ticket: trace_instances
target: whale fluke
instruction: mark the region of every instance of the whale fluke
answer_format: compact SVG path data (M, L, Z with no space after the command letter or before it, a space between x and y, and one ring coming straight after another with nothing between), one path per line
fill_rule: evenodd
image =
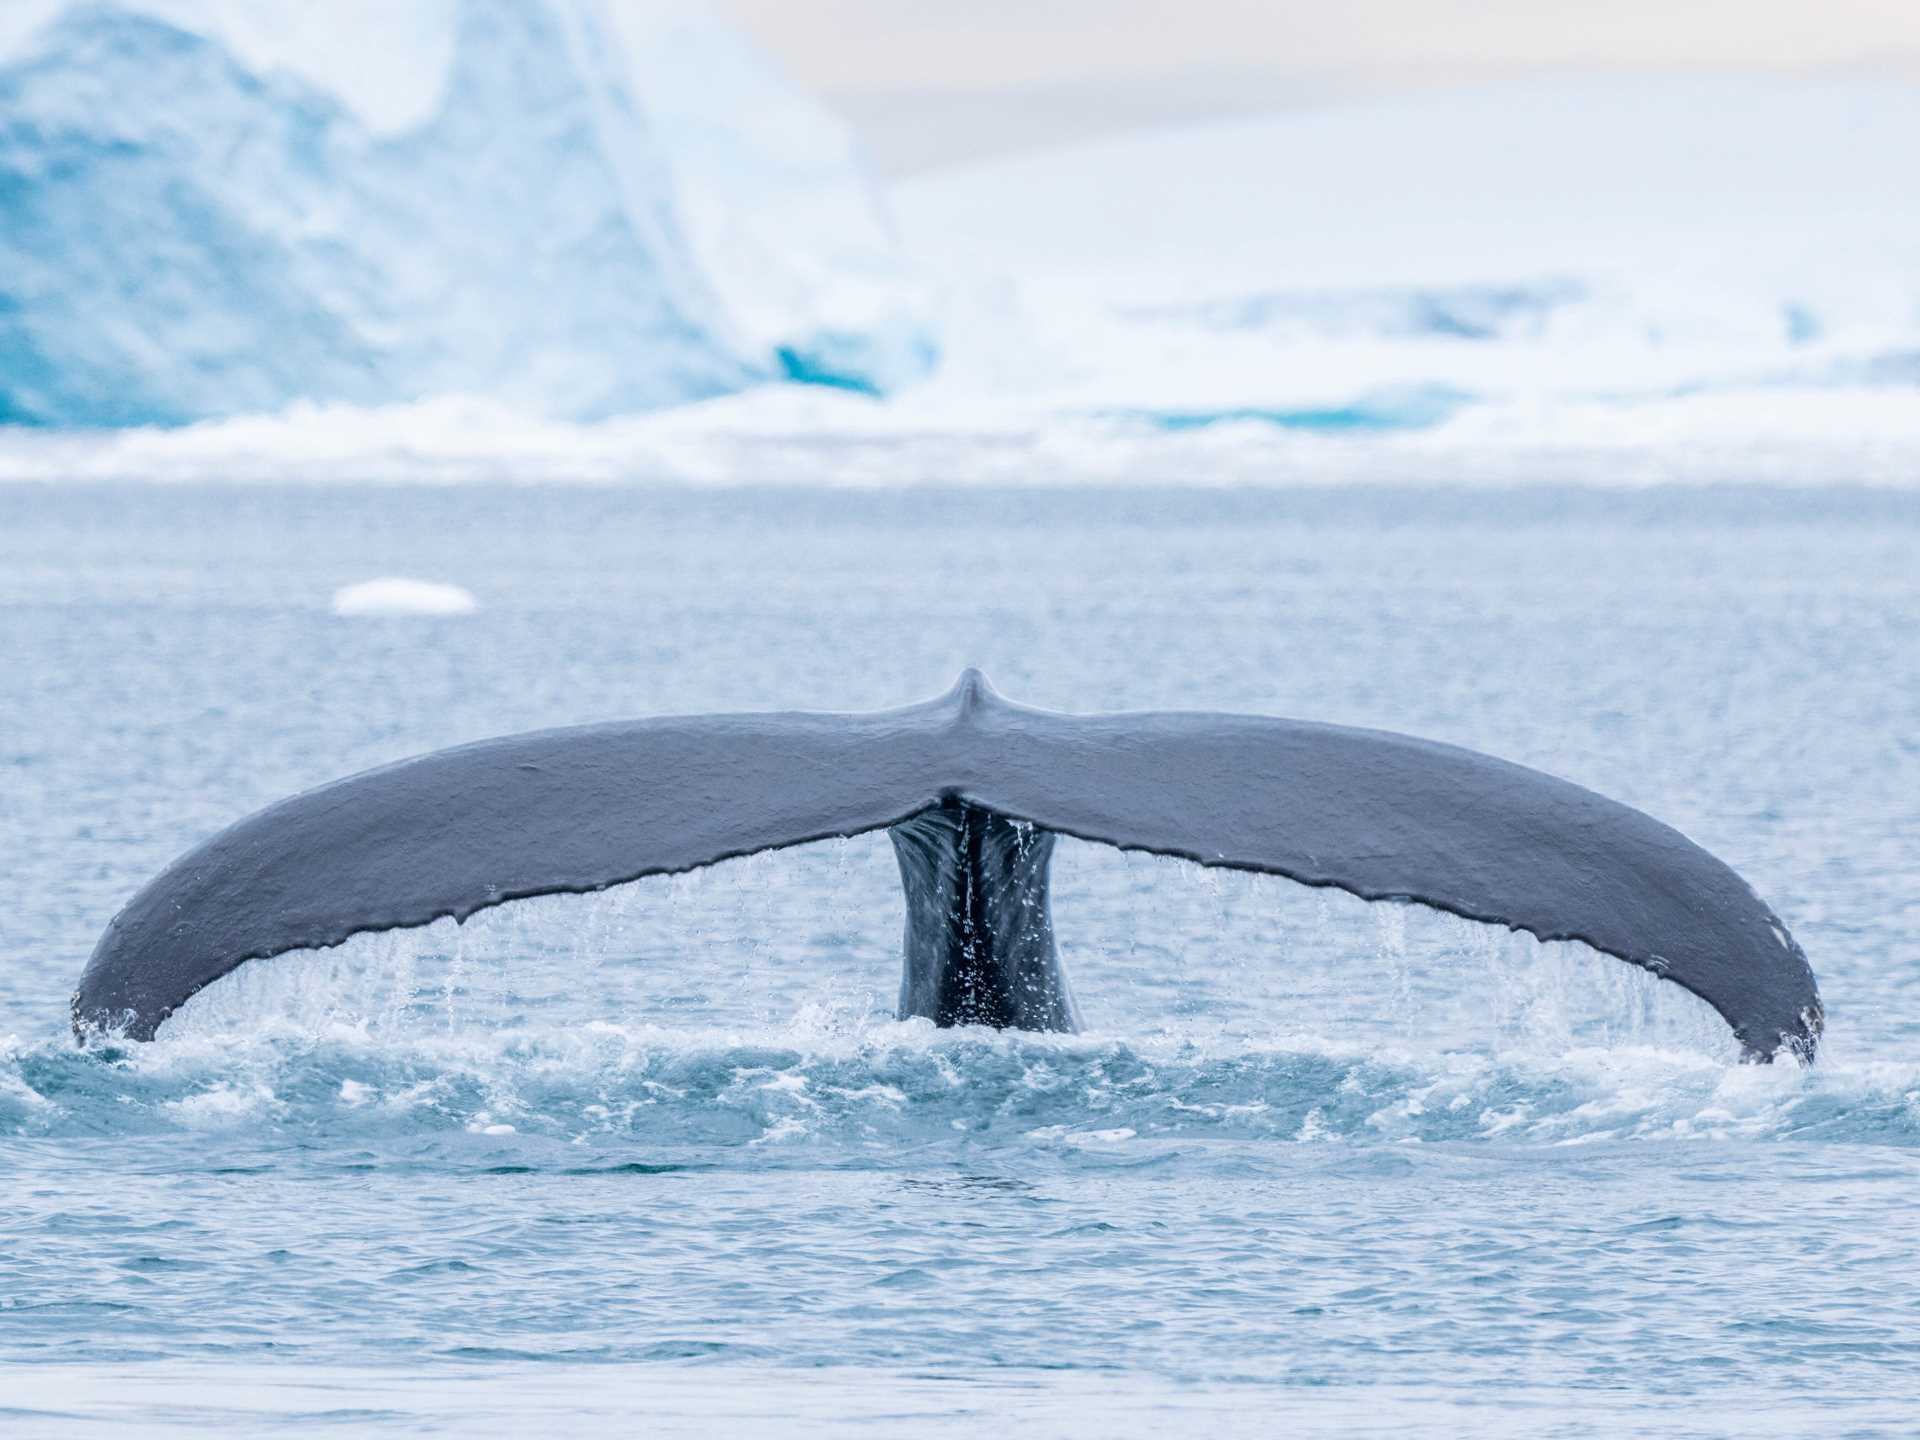
M1648 815L1562 780L1458 747L1380 731L1263 717L1176 712L1072 716L1011 704L972 669L942 698L876 714L766 713L652 719L544 731L477 742L371 770L272 805L187 852L140 891L105 930L72 1002L75 1028L145 1039L192 994L249 960L339 944L356 933L418 926L534 895L588 892L778 847L889 828L908 897L902 1016L1071 1031L1078 1015L1055 949L1046 883L1053 837L1058 834L1345 890L1366 899L1410 901L1554 940L1578 940L1684 987L1722 1014L1750 1058L1813 1057L1824 1014L1807 958L1776 916L1729 867Z

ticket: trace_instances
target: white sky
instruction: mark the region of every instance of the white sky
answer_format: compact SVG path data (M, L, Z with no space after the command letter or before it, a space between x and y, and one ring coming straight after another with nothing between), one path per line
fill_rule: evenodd
M1920 0L718 0L721 7L779 56L797 79L836 105L855 126L880 173L901 175L1119 131L1280 110L1542 66L1809 66L1868 64L1920 81Z
M1531 63L1784 65L1872 60L1920 54L1920 0L1311 0L837 0L722 0L723 6L781 55L798 77L827 92L955 91L1084 83L1208 66L1286 70L1358 66L1409 67Z

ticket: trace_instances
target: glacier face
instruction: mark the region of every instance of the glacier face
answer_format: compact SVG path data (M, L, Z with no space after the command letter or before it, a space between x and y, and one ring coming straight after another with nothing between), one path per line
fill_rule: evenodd
M842 134L724 30L694 13L620 0L445 0L412 10L401 28L353 2L334 14L332 56L302 43L298 0L129 0L102 6L26 1L0 51L0 422L73 426L164 424L279 409L299 400L371 405L465 393L552 418L593 419L709 396L795 373L791 357L825 356L812 378L877 390L913 374L932 354L911 290ZM778 137L810 127L798 157L766 142L769 117ZM709 61L704 73L682 68L691 47Z

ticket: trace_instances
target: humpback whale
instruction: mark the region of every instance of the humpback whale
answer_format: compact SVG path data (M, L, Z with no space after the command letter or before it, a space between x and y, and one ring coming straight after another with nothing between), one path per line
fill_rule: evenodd
M1058 834L1338 889L1368 900L1414 902L1551 940L1574 940L1652 972L1705 1000L1727 1021L1748 1059L1813 1058L1824 1016L1812 969L1786 927L1733 870L1675 830L1637 810L1563 780L1467 749L1394 733L1258 716L1179 712L1066 715L1008 702L971 668L943 697L869 714L761 713L641 719L499 737L389 764L276 803L212 837L159 873L110 923L87 964L71 1006L76 1032L146 1040L190 996L249 960L339 944L357 933L419 926L535 895L590 892L774 848L888 829L907 899L900 1015L962 1024L1071 1032L1080 1018L1054 942L1047 869Z

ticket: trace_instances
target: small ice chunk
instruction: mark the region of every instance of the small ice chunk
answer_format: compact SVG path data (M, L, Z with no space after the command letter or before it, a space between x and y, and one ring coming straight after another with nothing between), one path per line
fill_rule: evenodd
M382 577L340 587L332 597L332 611L343 617L393 616L453 616L473 613L479 606L472 592L456 584L402 577Z

